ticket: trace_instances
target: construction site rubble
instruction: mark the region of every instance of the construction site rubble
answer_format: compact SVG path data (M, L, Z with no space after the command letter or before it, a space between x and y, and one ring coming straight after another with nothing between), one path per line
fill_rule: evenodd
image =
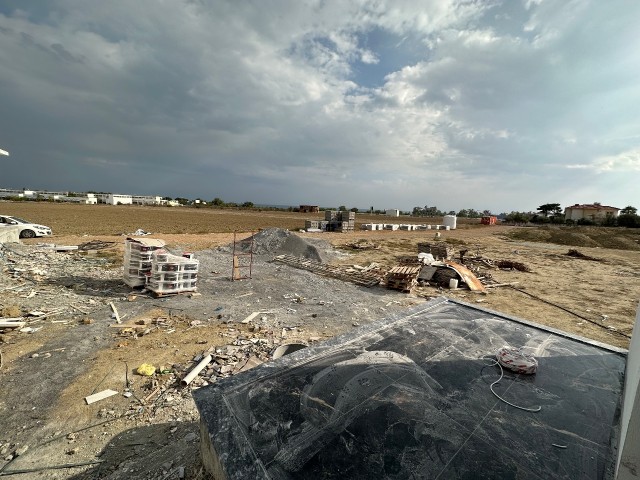
M175 478L186 463L186 478L199 478L189 461L198 445L198 415L191 395L193 391L364 324L433 296L474 297L472 302L491 302L490 290L516 283L495 280L523 280L532 269L523 262L491 257L473 246L448 241L396 242L403 249L392 249L383 241L359 240L343 244L343 252L312 235L298 235L275 227L251 235L251 251L256 253L252 281L231 282L232 245L197 251L198 260L170 253L164 242L148 238L132 238L115 243L93 240L63 252L46 245L0 244L0 370L17 402L7 397L6 422L20 427L0 438L0 469L17 458L7 471L37 450L38 441L60 442L60 456L98 464L91 478ZM47 431L41 422L52 398L65 400L64 407L82 419L65 431ZM154 281L163 283L159 293L170 291L165 285L184 280L197 280L197 288L183 295L151 295ZM31 397L28 382L50 392L50 398ZM144 458L151 467L146 477L135 477ZM72 389L56 385L62 377L69 379ZM177 274L195 274L194 278L177 278ZM604 316L610 330L618 327ZM123 283L127 275L133 285ZM109 476L116 470L123 476Z

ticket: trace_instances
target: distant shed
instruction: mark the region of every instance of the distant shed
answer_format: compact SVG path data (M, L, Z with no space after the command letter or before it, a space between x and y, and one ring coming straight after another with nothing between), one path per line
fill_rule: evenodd
M497 222L497 217L495 216L483 216L481 219L481 224L488 225L495 225Z
M315 205L300 205L299 210L300 213L317 213L320 211L319 206Z

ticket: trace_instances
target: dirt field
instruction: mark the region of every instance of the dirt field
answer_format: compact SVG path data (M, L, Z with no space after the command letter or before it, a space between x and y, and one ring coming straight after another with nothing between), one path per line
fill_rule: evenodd
M139 229L155 233L187 234L224 233L237 231L246 232L271 227L294 229L304 228L304 220L309 219L324 219L324 212L312 214L263 210L213 209L209 208L167 207L91 205L43 202L0 202L0 214L12 215L52 227L55 235L118 235L131 233ZM357 228L363 223L400 223L400 221L381 215L363 215L357 214ZM442 220L424 218L418 219L403 217L401 223L436 223ZM478 219L468 221L473 224L479 224Z
M309 215L294 213L69 205L0 202L0 213L12 214L51 226L55 235L48 239L33 239L23 243L34 245L42 241L65 245L79 245L93 239L115 242L114 247L92 255L67 254L66 275L55 277L46 259L38 260L50 278L23 281L10 274L11 255L5 256L0 281L0 308L22 312L72 306L65 313L36 323L43 328L31 335L8 330L1 336L0 407L5 413L0 433L0 467L7 471L100 460L98 465L15 474L12 479L97 478L126 479L178 478L177 467L186 465L186 479L205 478L197 454L197 414L189 390L171 386L198 354L211 347L223 347L241 339L312 342L328 338L435 296L444 295L618 347L627 348L640 295L640 252L637 233L623 230L521 228L517 227L465 225L454 231L441 231L441 239L472 256L523 263L530 271L492 269L488 271L498 283L509 283L518 288L498 287L479 295L463 289L453 291L424 286L410 295L377 287L368 289L271 263L268 256L257 258L252 281L230 282L231 258L229 251L215 249L232 241L234 230L248 232L267 227L298 229ZM121 281L123 235L140 228L154 232L153 238L163 238L171 249L194 251L201 262L198 297L155 299L140 294L135 299ZM303 238L327 241L326 253L333 263L367 265L373 262L392 267L401 256L416 255L418 242L433 241L434 231L357 231L353 233L298 234ZM114 302L126 322L170 319L171 328L158 328L143 336L130 335L113 328L109 302ZM163 393L140 403L118 395L89 406L82 401L86 395L109 387L121 391L126 373L133 382L132 391L142 400L159 388ZM133 370L144 361L171 367L175 373L152 379L135 374ZM259 310L278 311L257 328L240 323L249 313ZM341 246L360 239L374 243L379 248L355 251ZM593 259L566 255L571 248ZM14 451L26 445L30 449L16 458ZM385 221L360 216L359 223ZM423 218L401 223L428 223Z

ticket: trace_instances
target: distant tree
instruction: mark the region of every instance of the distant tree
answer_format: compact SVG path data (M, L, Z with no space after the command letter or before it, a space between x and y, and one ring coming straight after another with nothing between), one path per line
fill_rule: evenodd
M525 223L529 222L532 216L528 213L522 212L512 211L504 217L507 222L516 223Z
M490 210L485 210L487 209L483 210L482 215L485 216L491 216L492 214Z
M620 211L621 216L622 215L636 215L637 213L637 208L636 208L632 206L628 206L624 208Z
M562 213L562 211L561 207L559 203L547 203L549 204L544 204L538 207L537 210L545 216L543 217L547 217L551 214L554 216L558 215Z
M352 212L357 212L360 210L356 207L354 207L349 210Z
M347 211L347 207L343 205L342 205L340 206L339 206L338 210L341 211Z
M212 205L218 207L224 206L225 204L225 202L221 199L222 198L216 197L211 202Z
M640 228L640 216L633 214L622 214L617 217L617 225L622 227L633 228Z
M182 197L176 197L175 199L178 203L182 205L186 205L190 202L189 199Z
M252 208L254 207L254 203L249 201L245 202L241 205L244 208Z
M415 216L423 216L424 214L424 209L421 207L416 206L416 207L413 208L412 215Z
M423 210L423 214L426 216L431 217L442 216L442 212L435 206L429 207L430 206L425 206Z
M617 223L616 218L611 212L606 212L606 215L602 222L603 227L604 226L611 227L616 226Z

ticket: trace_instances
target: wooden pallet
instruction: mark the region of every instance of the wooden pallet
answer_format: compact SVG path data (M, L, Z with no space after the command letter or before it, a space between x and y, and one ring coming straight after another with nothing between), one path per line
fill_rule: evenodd
M342 267L334 266L312 261L304 258L300 258L288 255L280 255L274 258L275 261L286 264L295 268L310 271L317 274L329 277L335 278L369 288L380 283L380 279L376 275L359 272L348 272Z
M151 291L154 298L160 298L174 296L185 294L196 293L198 289L186 290L181 290L178 292L158 292L148 289Z
M403 265L393 267L387 272L386 283L388 289L393 289L398 290L409 293L413 287L417 285L417 278L421 270L422 266Z

